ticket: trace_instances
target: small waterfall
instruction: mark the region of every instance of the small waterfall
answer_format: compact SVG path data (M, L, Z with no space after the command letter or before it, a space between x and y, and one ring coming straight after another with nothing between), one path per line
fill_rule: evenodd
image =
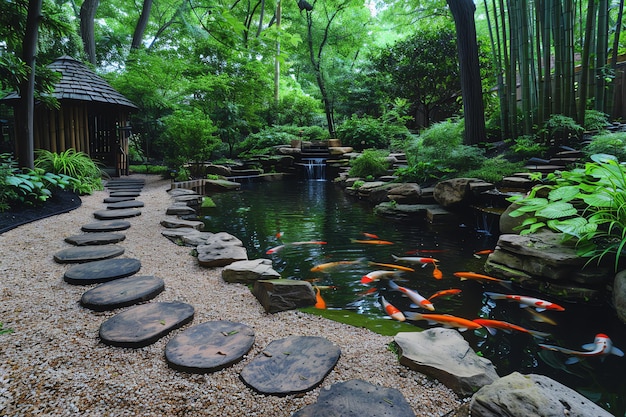
M303 166L306 179L316 181L326 181L326 158L303 158L301 166Z

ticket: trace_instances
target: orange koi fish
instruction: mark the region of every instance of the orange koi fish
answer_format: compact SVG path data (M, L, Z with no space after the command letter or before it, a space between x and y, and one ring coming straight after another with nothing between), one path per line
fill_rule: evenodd
M315 272L321 272L325 270L333 268L344 265L351 265L359 263L360 261L356 260L358 261L338 261L325 263L316 265L312 267L310 271Z
M444 290L438 291L429 297L428 296L428 300L431 300L438 297L444 297L458 294L462 292L462 290L460 289L447 289L449 290Z
M399 265L382 263L373 262L369 262L370 267L371 266L378 266L390 268L403 271L411 272L415 272L415 269L412 268Z
M357 294L360 297L362 297L376 293L378 290L378 288L374 287L372 287L365 291L361 292Z
M276 238L280 239L284 236L284 232L280 231L278 232L277 232L275 236L276 236Z
M381 239L375 234L364 232L361 233L366 237L367 237L371 239Z
M365 275L361 278L361 283L364 284L368 284L374 281L378 280L383 277L392 276L398 273L396 271L376 270L378 271L373 271Z
M476 322L459 317L447 314L423 314L412 312L405 312L406 319L414 321L425 320L430 324L441 324L447 328L455 328L461 332L468 330L475 330L481 328L482 326Z
M420 295L417 291L406 288L398 285L394 282L390 280L389 283L389 288L392 290L399 291L407 295L409 299L419 307L427 309L431 311L436 310L431 301Z
M507 300L516 302L520 303L520 307L524 308L533 306L537 310L535 311L541 312L546 310L559 311L564 311L565 309L561 306L555 303L543 300L537 298L519 295L502 294L490 292L483 293L490 298L494 300Z
M417 263L422 264L433 263L437 263L440 261L436 259L435 258L423 257L398 257L394 255L392 255L395 261L415 264Z
M481 250L474 253L474 255L479 255L477 256L484 255L488 255L495 252L491 249L487 249L485 250Z
M319 287L315 286L316 294L316 302L314 306L315 308L320 309L326 309L326 303L321 296Z
M367 244L382 245L393 245L394 243L389 241L383 240L366 240L350 239L351 243Z
M511 281L504 280L485 275L472 272L456 272L452 274L462 280L472 279L473 280L492 282L501 284L507 287L510 287L512 283Z
M615 346L613 344L610 338L604 334L600 333L595 336L593 343L586 344L582 346L585 351L577 351L557 346L544 344L539 344L539 346L545 349L551 350L575 356L566 360L565 364L572 364L578 362L580 357L601 357L603 360L607 355L612 354L620 357L624 357L624 352Z
M438 268L436 263L433 263L434 266L433 275L434 278L439 280L443 278L443 274L439 268Z
M479 324L488 330L491 335L495 335L497 330L502 330L508 333L515 331L530 334L535 337L542 338L547 338L551 334L542 332L531 330L525 328L514 324L503 321L498 320L482 319L474 319L473 321Z
M281 245L274 247L266 251L266 254L272 254L276 253L285 247L285 245Z
M402 322L406 320L406 318L402 312L394 306L388 302L387 301L382 295L381 298L381 302L385 311L391 318L396 320Z
M525 311L529 312L533 317L530 319L536 322L540 322L545 323L552 325L557 325L557 322L550 318L538 312L537 312L533 309L526 309Z

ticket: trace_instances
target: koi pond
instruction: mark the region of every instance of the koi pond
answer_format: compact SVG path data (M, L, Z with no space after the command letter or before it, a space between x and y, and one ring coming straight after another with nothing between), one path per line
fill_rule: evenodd
M504 376L514 371L546 375L581 393L616 416L625 416L626 409L626 357L589 358L567 365L568 355L540 348L539 342L582 351L581 346L593 342L596 334L606 333L616 346L626 351L626 326L620 322L610 308L567 303L516 287L508 288L498 283L459 279L452 273L462 271L482 273L486 256L477 253L494 248L497 241L497 222L472 213L455 224L431 225L422 219L394 220L373 215L371 206L349 196L337 185L326 181L286 181L241 184L241 191L211 195L217 206L208 210L203 219L209 231L225 231L243 240L250 259L269 258L283 278L306 280L319 287L328 311L351 311L368 320L389 318L382 305L383 298L403 312L432 313L415 305L403 292L391 289L394 284L413 290L427 298L441 290L458 289L458 294L432 298L436 314L449 314L471 320L479 318L506 321L530 330L550 334L541 338L521 331L489 333L485 328L461 333L476 352L492 360L499 375ZM520 308L520 304L489 298L484 292L532 296L557 303L566 310L538 312L531 308ZM398 271L392 276L364 284L361 277L373 271L394 269L376 264L406 265L415 271ZM436 258L441 279L432 263L410 264L395 260L394 256ZM406 321L422 329L433 327L427 321Z

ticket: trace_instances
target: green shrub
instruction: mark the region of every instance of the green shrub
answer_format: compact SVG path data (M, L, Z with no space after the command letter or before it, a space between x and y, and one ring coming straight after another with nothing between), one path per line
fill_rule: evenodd
M350 175L355 177L368 178L375 178L385 174L389 168L386 159L389 153L379 150L369 149L365 151L355 159L351 161Z
M605 133L597 135L592 138L591 142L584 146L581 150L588 156L596 154L610 154L616 156L621 161L626 161L626 132L617 132L613 133Z
M17 164L12 158L10 154L0 154L0 212L7 211L10 207L12 202L18 199L18 195L15 189L7 183L8 179L18 173Z
M579 125L570 117L559 114L554 114L547 120L539 131L539 134L545 145L553 147L557 146L566 145L575 147L579 142L584 129Z
M149 174L162 175L169 176L169 167L163 165L139 164L134 164L129 167L131 172L139 174Z
M482 163L480 167L463 173L462 176L473 178L479 178L488 182L496 183L501 181L504 177L509 176L517 172L522 171L525 164L522 161L518 162L512 162L508 160L502 155L498 155L497 157L485 159Z
M524 135L520 136L513 141L514 143L511 148L515 155L521 158L539 157L543 157L548 150L548 146L541 142L537 136L531 135Z
M352 147L356 150L373 149L388 149L391 143L403 142L412 137L410 131L400 122L367 116L359 117L354 115L349 119L345 120L337 129L337 136L341 141L343 145Z
M42 149L36 151L35 167L50 173L69 176L77 180L76 182L72 182L73 190L81 194L91 194L94 190L103 190L102 177L103 174L98 165L86 154L71 148L59 153Z
M609 124L608 115L604 113L597 110L586 110L584 116L584 129L588 131L601 131L605 130Z
M293 134L284 132L280 128L268 127L257 133L251 134L238 144L237 153L241 156L267 154L272 152L274 147L285 145L290 145L292 140L299 140L300 138Z
M217 130L212 121L205 113L198 109L193 109L177 110L169 116L163 118L166 128L160 145L163 149L167 164L172 167L180 166L188 162L202 162L209 159L213 151L221 145L221 141L215 134Z
M442 152L460 145L463 143L464 122L460 119L450 119L432 125L428 128L422 131L419 135L421 146L440 149Z

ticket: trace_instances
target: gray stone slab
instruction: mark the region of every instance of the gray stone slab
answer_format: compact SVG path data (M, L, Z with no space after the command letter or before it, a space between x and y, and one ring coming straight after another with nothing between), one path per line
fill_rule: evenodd
M58 263L82 263L113 258L122 255L124 252L124 248L117 245L99 245L95 246L78 246L60 250L53 255L54 260Z
M152 299L164 290L164 281L160 278L152 276L130 276L101 284L85 292L82 296L80 302L82 306L97 311L102 311L111 310L128 306Z
M99 335L103 343L115 346L137 348L150 345L173 330L193 320L194 312L193 306L180 302L158 302L144 304L130 308L108 319L100 326Z
M125 239L125 235L121 233L103 232L95 232L93 233L86 233L78 235L69 236L65 238L65 242L78 246L103 245L118 243Z
M335 366L340 356L340 348L324 338L313 336L292 336L272 342L243 369L240 375L245 384L264 394L285 395L309 391L321 383L324 378Z
M317 402L309 405L294 413L291 417L363 417L368 416L415 417L413 410L400 391L396 389L377 386L362 380L350 380L345 382L335 383L328 388L321 390Z
M213 372L224 368L240 361L251 348L255 339L254 331L244 324L228 321L212 321L190 327L170 340L166 346L165 351L166 360L172 368L186 372L199 373Z
M124 201L130 201L135 200L135 197L108 197L103 200L104 203L114 203Z
M115 191L111 190L109 194L110 197L137 197L141 194L140 193L139 191Z
M119 231L128 229L131 225L129 221L116 219L114 220L99 221L83 225L81 228L82 231L87 232L106 232Z
M98 219L105 220L120 219L134 217L141 215L141 211L136 209L121 209L119 210L99 210L94 213L94 217Z
M64 273L64 279L67 283L75 285L86 285L110 281L132 275L138 272L141 267L141 263L138 259L128 258L115 258L78 264L71 267Z
M117 210L124 209L137 208L144 207L144 203L140 201L134 200L132 200L127 201L123 201L109 204L107 207L108 210Z

